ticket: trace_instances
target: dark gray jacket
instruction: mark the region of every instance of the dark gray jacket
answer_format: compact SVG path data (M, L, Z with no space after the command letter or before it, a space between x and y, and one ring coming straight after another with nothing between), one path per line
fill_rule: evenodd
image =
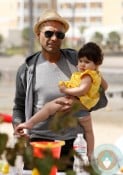
M13 110L13 122L14 124L24 122L26 118L27 119L28 119L32 116L33 100L33 80L33 76L35 72L35 68L38 57L40 53L41 52L38 52L33 55L27 58L24 64L19 67L16 78L16 92L14 102L15 104ZM69 49L62 49L61 51L66 57L66 58L70 60L70 61L73 65L77 65L77 53L75 50Z

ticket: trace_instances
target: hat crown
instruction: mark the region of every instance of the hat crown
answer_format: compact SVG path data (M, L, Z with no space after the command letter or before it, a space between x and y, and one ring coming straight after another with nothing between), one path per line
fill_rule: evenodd
M62 23L65 29L65 33L69 28L69 25L66 19L62 17L54 10L48 10L50 9L47 10L41 14L41 16L39 18L38 22L35 24L34 29L34 33L37 34L39 30L39 26L43 23L49 21L56 21L61 23L61 25Z
M48 10L46 11L40 16L39 20L41 20L46 19L44 20L48 19L57 18L55 19L62 18L56 11L52 10Z

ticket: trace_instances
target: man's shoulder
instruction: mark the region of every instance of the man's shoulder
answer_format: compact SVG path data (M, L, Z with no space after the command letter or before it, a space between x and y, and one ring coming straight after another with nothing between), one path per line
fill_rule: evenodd
M37 57L39 56L40 52L37 52L33 54L27 57L26 56L25 62L20 65L18 69L18 72L21 73L25 71L27 69L28 69L29 66L35 63Z
M39 51L35 53L34 53L31 55L27 57L26 58L25 63L28 64L30 62L35 62L35 59L39 56L41 52Z
M77 55L77 51L74 49L68 48L64 48L66 49L61 49L62 52L66 54L72 54L70 55L74 54L72 55Z
M39 56L40 52L37 52L33 54L29 56L28 55L25 59L25 61L21 66L20 64L20 68L27 67L31 64L33 64L38 56Z
M65 48L67 49L61 49L62 54L66 57L65 58L69 60L72 64L76 65L77 63L77 51L73 49L69 48Z

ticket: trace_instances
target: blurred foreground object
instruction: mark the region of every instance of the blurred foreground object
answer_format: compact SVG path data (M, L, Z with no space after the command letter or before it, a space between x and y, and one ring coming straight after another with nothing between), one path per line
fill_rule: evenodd
M10 123L12 122L12 116L10 114L0 113L0 121Z

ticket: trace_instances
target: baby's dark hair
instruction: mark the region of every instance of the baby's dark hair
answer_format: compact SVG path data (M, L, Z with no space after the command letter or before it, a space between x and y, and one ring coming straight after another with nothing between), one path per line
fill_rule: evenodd
M103 54L101 49L96 43L92 42L87 42L89 43L84 44L82 48L78 51L78 58L80 59L82 57L86 57L90 60L92 61L97 65L98 65L102 64L103 60Z

